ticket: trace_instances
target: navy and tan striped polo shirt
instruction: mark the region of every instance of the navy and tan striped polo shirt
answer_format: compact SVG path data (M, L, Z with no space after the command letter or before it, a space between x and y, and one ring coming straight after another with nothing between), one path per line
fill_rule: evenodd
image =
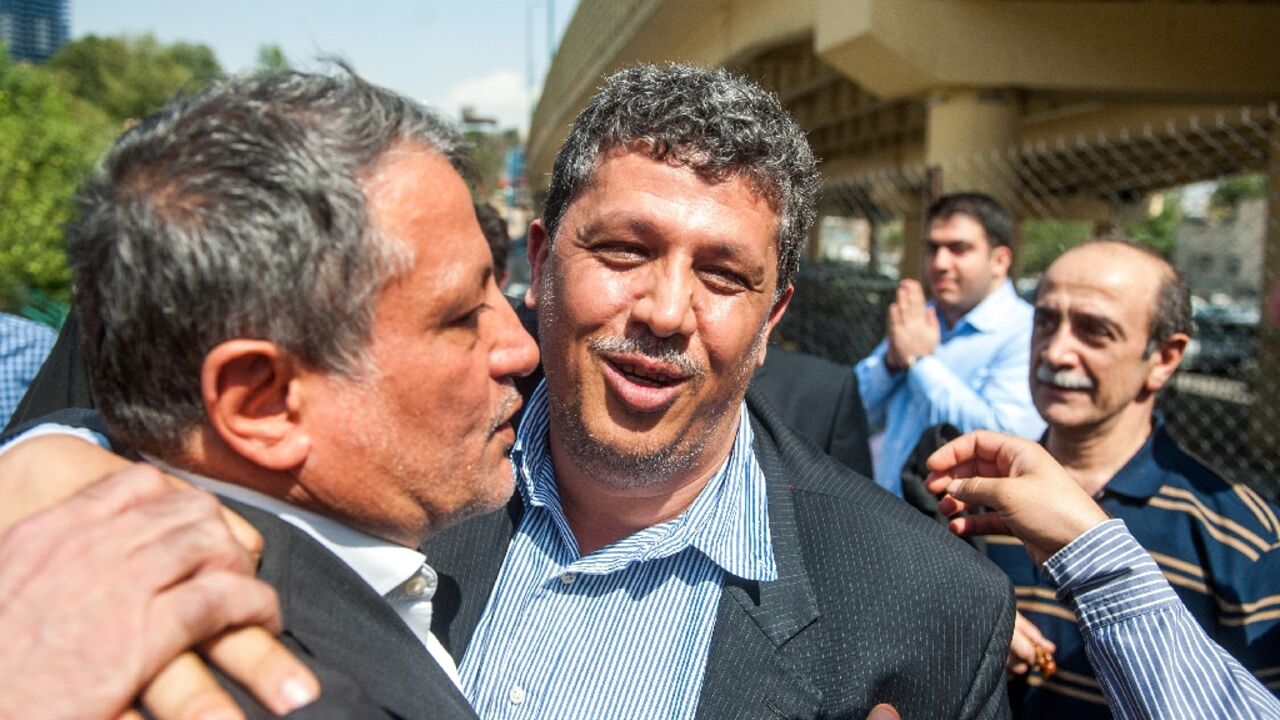
M1179 446L1159 419L1145 445L1108 483L1098 501L1112 517L1122 519L1138 542L1148 551L1196 620L1215 641L1243 663L1271 692L1280 692L1280 522L1277 507L1241 483L1231 481ZM1011 682L1011 700L1022 718L1073 719L1110 717L1075 624L1075 615L1057 600L1053 586L1037 571L1019 542L1010 538L989 537L988 554L1009 576L1015 585L1018 609L1057 645L1058 672L1048 679L1033 670L1024 681Z

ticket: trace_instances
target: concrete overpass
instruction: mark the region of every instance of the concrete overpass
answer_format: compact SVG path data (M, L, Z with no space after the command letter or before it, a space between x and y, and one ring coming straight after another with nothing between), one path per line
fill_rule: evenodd
M937 192L978 187L1006 199L1020 214L1039 215L1046 209L1018 207L1021 186L1034 185L1040 198L1052 197L1052 215L1102 220L1133 211L1132 205L1147 192L1176 184L1248 171L1265 171L1276 162L1276 137L1251 138L1247 143L1226 141L1242 106L1255 106L1262 116L1280 95L1280 57L1273 51L1280 32L1280 2L1127 0L582 0L559 47L531 123L528 164L533 191L543 189L556 151L571 121L606 73L635 62L671 60L735 68L774 90L805 128L822 163L828 213L847 213L849 203L894 207L907 223L901 270L912 275L919 264L918 206ZM1175 117L1228 117L1221 127L1205 129L1195 141L1218 149L1207 164L1179 134L1161 132ZM1094 162L1054 161L1063 139L1086 137L1095 145ZM1005 156L1012 151L1020 153L1016 170L972 159ZM1134 128L1149 130L1140 151L1124 148Z

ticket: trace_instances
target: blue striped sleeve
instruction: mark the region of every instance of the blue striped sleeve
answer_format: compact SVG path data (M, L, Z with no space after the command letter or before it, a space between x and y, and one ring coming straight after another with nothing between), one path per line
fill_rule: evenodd
M1229 654L1207 636L1177 596L1153 560L1134 539L1121 520L1113 519L1094 527L1045 562L1044 570L1057 586L1059 599L1076 614L1088 657L1115 717L1119 720L1154 718L1261 718L1280 720L1280 702Z

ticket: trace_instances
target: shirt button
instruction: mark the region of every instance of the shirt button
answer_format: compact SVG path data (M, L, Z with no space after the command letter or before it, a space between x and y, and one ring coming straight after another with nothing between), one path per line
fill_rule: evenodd
M421 596L426 592L428 584L427 579L419 575L412 578L404 583L403 590L405 595L412 598L416 598Z
M512 705L521 705L526 699L526 691L522 688L518 686L513 686L509 692L509 700Z
M559 577L561 583L565 585L569 585L573 584L576 580L577 576L573 573L565 573Z

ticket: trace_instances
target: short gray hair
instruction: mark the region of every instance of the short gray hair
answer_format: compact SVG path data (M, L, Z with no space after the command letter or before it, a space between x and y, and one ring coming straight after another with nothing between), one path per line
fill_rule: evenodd
M802 248L814 220L818 180L817 163L801 128L772 94L751 81L723 70L672 64L662 67L645 63L612 74L576 119L555 161L542 216L552 242L569 204L590 184L602 156L614 148L638 146L655 159L686 165L705 179L716 182L742 176L777 213L778 294L786 288L797 271Z
M466 173L465 150L457 133L432 112L345 69L335 75L287 73L238 77L219 82L197 96L176 100L120 137L78 194L79 216L69 229L68 244L94 397L115 436L138 449L164 455L177 451L187 431L206 418L199 384L204 358L218 343L237 338L265 339L283 347L312 368L356 377L363 367L378 295L387 282L412 266L412 252L398 240L381 237L370 218L362 187L388 149L408 143L423 145Z

